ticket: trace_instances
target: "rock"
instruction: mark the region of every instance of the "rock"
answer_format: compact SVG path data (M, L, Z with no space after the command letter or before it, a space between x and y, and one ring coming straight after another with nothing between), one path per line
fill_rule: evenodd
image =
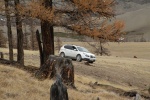
M137 58L137 56L132 57L135 58Z

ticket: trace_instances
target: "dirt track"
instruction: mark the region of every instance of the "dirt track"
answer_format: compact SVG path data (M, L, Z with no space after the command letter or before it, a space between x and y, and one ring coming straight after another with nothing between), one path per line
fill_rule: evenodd
M146 88L150 85L150 62L149 60L130 58L126 58L108 57L100 57L102 58L98 58L98 60L93 64L89 65L85 65L85 63L83 62L77 63L79 62L73 61L73 63L75 67L75 73L79 73L83 75L90 76L96 78L98 80L105 80L122 85L124 85L141 88L141 89Z

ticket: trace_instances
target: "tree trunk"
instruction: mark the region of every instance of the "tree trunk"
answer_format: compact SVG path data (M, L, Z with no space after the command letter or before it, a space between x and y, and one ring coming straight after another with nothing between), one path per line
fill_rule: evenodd
M53 30L53 26L50 26L52 25L48 22L42 21L41 30L42 28L41 32L42 30L42 37L43 43L43 47L44 61L46 61L50 54L54 54L54 37Z
M43 63L44 65L43 53L43 49L42 48L40 35L39 31L37 29L36 33L36 37L38 42L39 51L40 55L40 65L41 67Z
M100 50L101 50L100 54L102 57L103 53L103 48L101 40L100 42L99 40L100 44Z
M26 23L22 24L24 25L24 49L29 49L28 42L28 38L27 33L28 35L26 27Z
M16 15L15 13L16 17L16 21L17 35L17 62L22 66L24 66L24 57L23 44L23 35L22 26L21 15L20 17L19 12L17 8L17 5L20 4L19 0L14 0L15 4Z
M44 63L35 74L36 75L34 76L40 80L44 80L48 78L51 79L54 77L57 78L57 75L61 75L62 79L62 80L65 84L73 87L74 88L75 88L74 81L74 67L71 59L67 58L63 58L58 56L52 55L50 55L48 59Z
M13 48L12 35L11 25L10 16L8 4L8 0L5 0L5 10L7 21L7 29L8 31L7 30L8 34L9 50L9 59L12 63L13 59Z
M50 22L42 20L41 23L41 29L43 44L43 55L44 63L46 61L50 54L54 54L54 39L53 26ZM44 0L44 5L47 9L47 7L52 7L52 0Z
M31 27L31 46L32 50L36 49L34 47L34 35L33 37L34 31L33 33L33 28L32 23L30 27Z

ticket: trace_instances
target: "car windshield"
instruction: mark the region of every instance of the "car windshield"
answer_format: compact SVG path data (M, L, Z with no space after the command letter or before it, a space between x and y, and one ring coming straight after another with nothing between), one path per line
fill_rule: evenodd
M82 47L77 47L79 51L84 52L88 52L89 54L89 52L86 48Z

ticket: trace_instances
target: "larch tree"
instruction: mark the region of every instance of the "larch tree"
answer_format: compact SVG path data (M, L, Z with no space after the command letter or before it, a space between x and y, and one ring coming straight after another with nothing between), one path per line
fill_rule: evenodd
M102 39L113 41L114 41L120 37L122 33L122 28L124 27L124 23L120 21L110 21L115 15L115 10L114 12L115 4L115 0L32 0L32 2L28 3L28 7L18 6L19 8L20 13L24 16L28 16L40 19L41 21L41 29L43 45L43 49L44 57L43 56L44 62L50 54L54 54L54 35L53 28L54 26L59 27L64 27L81 35L85 35L93 38Z
M16 18L16 22L17 38L17 62L22 66L24 66L24 59L23 44L23 37L22 24L22 20L20 14L19 16L19 11L17 7L20 2L19 0L2 0L4 1L0 1L0 10L2 15L6 16L7 22L7 29L8 35L9 51L9 57L10 61L13 61L13 42L14 42L12 33L11 28L12 19L11 21L12 16L14 18ZM3 13L4 12L6 13Z
M12 14L11 10L12 12L11 8L12 0L2 0L4 1L1 0L0 3L0 15L7 17L6 18L7 23L6 23L7 28L7 32L8 38L6 39L8 39L9 53L9 60L12 61L13 61L13 40L12 36L11 23L11 14ZM3 18L3 23L4 23L5 23L5 19L3 16L4 20ZM2 24L4 25L5 25L5 24Z
M18 0L14 0L15 7L15 11L16 23L17 37L17 62L21 65L19 66L24 66L24 58L23 43L23 34L22 25L22 21L19 11L18 6L20 3L20 1Z
M49 21L44 19L44 21L42 18L41 23L41 29L43 44L43 57L44 61L46 61L50 54L54 54L54 34L53 27L53 23L49 22ZM50 10L51 12L52 8L52 0L43 0L43 3L42 4L45 8Z
M10 10L9 4L9 0L5 0L5 13L7 20L7 29L8 37L9 51L9 59L12 63L13 59L13 43L12 40L13 42L12 36L11 23L10 17L10 13L9 10L10 12L9 8Z

